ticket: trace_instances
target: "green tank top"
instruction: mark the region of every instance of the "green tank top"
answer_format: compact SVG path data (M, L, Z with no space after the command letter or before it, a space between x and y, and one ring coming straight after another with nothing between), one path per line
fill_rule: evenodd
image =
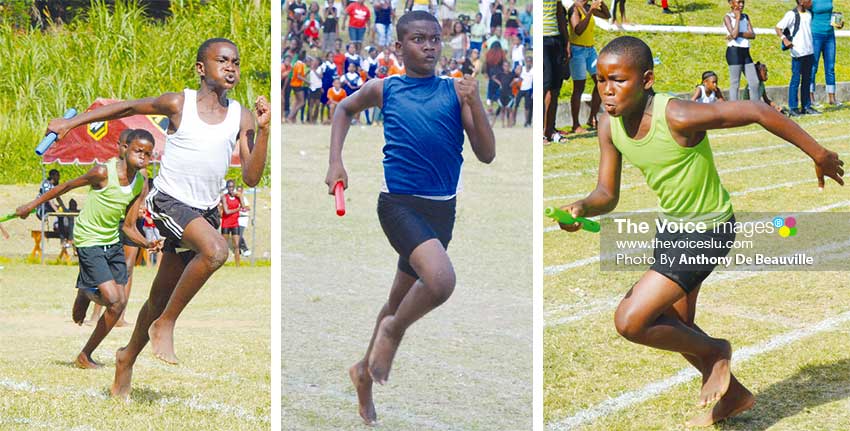
M628 137L624 128L622 117L611 118L610 125L614 145L627 160L638 168L644 176L650 189L657 195L661 212L668 220L701 221L711 225L729 220L734 215L729 194L722 185L714 163L713 156L707 134L697 146L688 148L680 146L673 138L666 122L666 108L671 96L663 94L655 94L651 128L645 137L636 141Z
M139 171L129 186L120 186L116 166L118 159L114 157L105 164L108 175L107 185L101 190L90 189L84 207L76 221L74 229L74 240L77 247L105 246L117 243L119 239L120 222L124 217L127 207L133 199L141 193L144 185L144 178Z

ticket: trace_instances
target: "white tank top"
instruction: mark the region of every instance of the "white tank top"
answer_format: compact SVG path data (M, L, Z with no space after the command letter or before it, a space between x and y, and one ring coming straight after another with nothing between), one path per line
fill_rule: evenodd
M237 102L228 98L228 109L225 119L217 124L209 124L200 119L197 110L197 94L195 90L185 89L185 96L179 128L174 134L167 134L160 172L153 182L156 188L191 207L202 209L208 209L218 205L224 185L224 180L237 139L241 120L241 105Z
M704 85L699 85L698 87L700 91L700 97L696 101L699 103L704 103L708 104L713 103L717 100L716 95L714 92L707 94Z
M736 23L735 17L734 13L730 12L725 15L730 18L730 22L733 28L736 24L738 27L738 31L739 35L745 33L747 30L749 25L748 18L747 14L742 14L740 21ZM729 40L728 39L727 44L728 47L732 47L749 48L749 39L739 36L735 39ZM732 34L727 31L727 34Z

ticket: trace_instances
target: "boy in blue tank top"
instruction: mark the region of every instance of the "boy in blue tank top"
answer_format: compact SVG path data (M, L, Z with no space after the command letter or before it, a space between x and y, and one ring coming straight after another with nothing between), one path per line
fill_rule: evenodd
M259 96L255 102L253 112L226 96L240 81L240 53L234 42L223 38L213 38L203 42L197 50L195 70L200 79L199 89L165 93L157 97L123 101L103 106L69 119L53 119L47 128L62 137L75 127L97 121L110 120L135 115L166 115L170 121L160 172L146 200L146 205L165 240L162 259L147 300L140 311L133 334L127 346L117 351L115 378L110 392L113 396L127 399L130 393L133 368L136 358L150 340L155 357L169 364L177 364L173 344L174 325L180 314L213 273L225 263L228 257L228 246L218 229L220 192L232 151L239 151L243 182L252 188L260 181L266 162L271 113L265 97Z
M795 123L764 103L738 101L714 104L704 104L680 100L654 92L653 56L648 45L634 37L624 36L612 40L600 53L598 60L598 90L608 116L601 117L599 128L600 160L597 187L586 197L562 208L576 217L593 217L614 211L619 199L621 172L624 157L642 171L649 186L658 196L664 214L687 220L721 216L713 221L721 225L735 223L729 195L719 182L706 132L710 130L732 128L757 123L773 134L791 143L812 158L820 189L828 176L843 186L843 163L835 153L823 147ZM656 262L629 290L619 304L614 317L617 332L629 341L655 348L679 353L703 375L698 405L705 407L714 404L711 410L698 415L688 421L688 426L708 426L746 411L754 405L755 398L731 373L732 346L727 340L709 336L695 322L696 304L702 282L713 270L715 265L659 265L660 255L725 256L736 234L731 228L689 232L657 232L658 243L717 243L723 246L705 248L681 246L655 248L654 254ZM565 231L577 231L580 223L560 226ZM688 205L689 200L694 206L678 213L670 210ZM706 202L714 202L708 209Z
M379 313L370 343L363 358L348 370L357 392L360 414L366 424L374 424L377 418L372 397L372 382L383 384L387 381L393 358L406 329L417 320L447 300L455 287L455 274L446 249L451 238L455 215L455 197L461 169L464 130L477 159L488 164L495 158L495 139L479 94L477 81L471 77L448 79L435 76L435 67L441 52L441 28L434 15L421 11L413 11L402 16L397 23L397 49L403 53L407 75L370 80L356 93L340 102L333 119L329 163L326 179L331 195L338 180L348 187L347 174L342 161L342 147L352 119L361 111L374 107L381 108L384 115L384 186L378 200L378 216L386 236L399 255L398 266L388 299Z

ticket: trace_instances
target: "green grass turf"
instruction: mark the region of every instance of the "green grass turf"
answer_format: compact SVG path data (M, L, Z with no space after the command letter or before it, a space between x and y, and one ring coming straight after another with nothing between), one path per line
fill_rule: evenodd
M527 430L531 428L532 372L532 249L530 212L532 167L528 128L496 129L497 157L490 166L476 162L468 146L464 150L463 189L458 198L457 221L449 251L457 276L457 287L448 302L410 327L396 357L387 387L375 386L375 401L382 428L396 430ZM347 214L341 219L334 214L332 201L323 182L326 171L330 128L326 126L285 126L283 136L283 229L285 240L283 254L283 429L357 430L363 427L357 412L356 397L346 369L364 354L377 313L387 296L397 260L380 227L374 211L382 174L381 161L382 129L353 126L345 145L344 158L351 184L346 194Z
M641 33L617 31L607 32L597 28L595 46L600 49L611 40L622 35L631 35L643 39L662 63L655 66L656 83L655 90L662 92L692 92L695 86L700 84L701 74L708 69L717 73L720 88L726 90L729 85L729 75L725 57L726 44L724 35L671 34L667 33ZM646 5L644 1L631 1L627 3L627 17L633 24L654 25L680 25L722 27L723 15L730 10L726 1L696 1L670 0L670 7L676 14L664 15L659 7ZM791 77L790 54L780 49L778 39L773 35L758 35L751 43L751 54L754 61L760 61L768 65L770 75L766 85L787 85ZM744 11L749 15L754 28L774 28L786 11L794 7L794 1L767 1L763 2L748 2ZM840 61L850 50L850 38L840 36L837 40L836 80L847 81L850 76L850 62ZM845 12L850 10L850 0L833 0L834 10ZM572 84L565 82L561 92L562 98L572 93ZM816 78L816 83L824 84L823 68L821 63ZM589 94L593 86L587 86L585 92ZM742 77L742 87L746 83Z
M78 429L164 430L179 429L208 430L266 430L270 428L270 393L269 268L223 268L212 277L181 316L176 327L175 347L182 364L170 367L153 358L149 348L142 352L136 364L130 403L109 399L108 392L114 373L114 351L129 340L132 328L115 328L94 353L94 358L106 364L101 370L80 370L72 367L72 361L91 333L92 326L76 327L69 317L77 268L54 266L41 267L5 262L0 270L0 390L0 429ZM139 267L136 271L134 285L127 311L127 319L134 322L154 276L154 270Z
M550 275L544 276L544 316L548 325L544 331L544 418L547 423L557 422L610 398L672 376L688 364L677 355L632 344L615 334L612 316L618 300L642 273L638 272L600 272L598 262ZM846 388L835 382L846 381L850 360L839 346L848 345L848 323L733 366L743 383L752 389L758 399L755 410L720 426L724 429L846 429L850 419ZM705 283L696 320L709 334L729 338L735 348L761 343L776 335L808 326L849 310L847 272L769 272L750 277ZM722 182L731 193L792 181L806 181L799 185L732 196L732 202L737 212L804 210L850 200L850 190L829 182L823 194L817 191L813 169L805 155L788 143L782 148L735 154L722 153L783 144L780 140L755 126L709 133ZM598 142L592 135L544 148L544 205L565 205L578 198L554 197L588 193L595 186L598 163ZM665 390L661 395L592 422L586 429L680 429L686 419L700 411L694 404L699 389L697 380ZM587 233L569 234L556 231L544 233L544 268L599 255L599 236ZM850 148L844 124L850 116L848 109L839 109L818 117L804 117L799 123L825 146L846 157ZM625 166L618 212L656 206L656 199L635 167ZM835 232L835 240L847 239L847 232ZM548 219L543 228L555 226ZM848 208L831 210L846 213Z

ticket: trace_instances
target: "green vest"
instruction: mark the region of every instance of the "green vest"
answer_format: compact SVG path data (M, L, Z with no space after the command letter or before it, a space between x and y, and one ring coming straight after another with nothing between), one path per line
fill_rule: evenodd
M74 239L76 247L106 246L119 242L119 236L120 222L124 217L127 207L133 199L141 193L145 180L141 172L137 172L131 184L127 186L121 186L118 179L116 165L119 159L113 158L106 162L108 177L107 185L103 189L97 190L90 188L84 207L76 221L74 231Z
M732 217L733 211L729 194L721 184L714 162L707 134L697 146L688 148L680 146L673 138L666 122L666 108L671 96L663 94L655 94L651 128L645 137L639 140L630 139L624 129L622 117L610 118L610 124L613 143L625 159L637 167L645 177L649 187L657 195L661 212L667 219L700 222L711 224L724 222Z

